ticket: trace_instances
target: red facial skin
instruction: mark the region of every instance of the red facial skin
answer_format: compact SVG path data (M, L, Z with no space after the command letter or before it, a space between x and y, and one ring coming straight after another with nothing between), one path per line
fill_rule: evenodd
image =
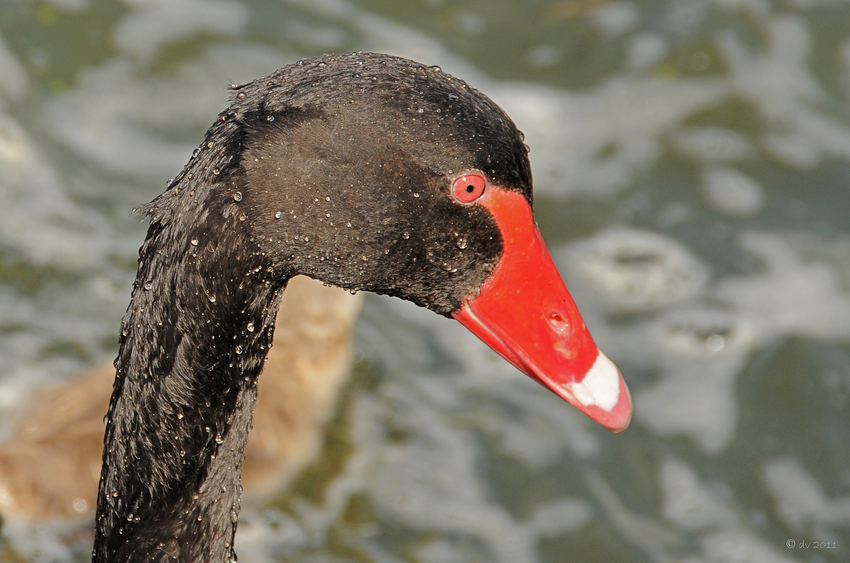
M453 317L516 367L573 405L603 426L616 433L624 431L630 422L632 410L631 396L619 371L599 352L552 260L533 217L531 207L523 195L488 184L479 190L482 174L470 173L454 182L452 192L458 203L480 205L490 211L500 229L504 244L503 255L490 278L481 286L478 295L469 295Z

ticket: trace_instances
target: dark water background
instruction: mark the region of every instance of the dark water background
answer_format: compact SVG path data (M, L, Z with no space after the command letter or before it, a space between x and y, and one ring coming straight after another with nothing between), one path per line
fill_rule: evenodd
M358 360L353 381L328 432L322 464L312 466L289 492L245 508L236 540L240 561L359 562L831 562L850 561L850 232L850 3L837 0L446 1L314 0L201 1L2 0L0 4L0 437L36 389L115 356L117 325L126 305L144 228L129 210L155 196L182 166L227 97L226 84L249 81L306 55L357 50L384 51L439 65L490 95L511 114L532 147L538 221L599 345L620 367L632 387L636 413L632 427L620 437L609 434L505 364L456 324L396 300L369 298L357 331ZM86 560L89 548L75 524L9 521L2 532L8 555L39 561Z

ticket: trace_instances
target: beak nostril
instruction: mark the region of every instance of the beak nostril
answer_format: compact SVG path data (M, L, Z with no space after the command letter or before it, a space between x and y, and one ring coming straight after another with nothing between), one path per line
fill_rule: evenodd
M566 334L569 329L569 324L567 320L563 316L557 312L551 312L547 317L547 321L554 331L562 334Z

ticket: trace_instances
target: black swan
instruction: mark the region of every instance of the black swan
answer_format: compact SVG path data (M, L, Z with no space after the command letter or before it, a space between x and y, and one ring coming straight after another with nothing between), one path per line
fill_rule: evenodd
M369 291L399 297L459 321L509 361L612 431L624 431L631 416L631 398L617 369L595 346L553 264L532 217L531 171L522 135L498 106L473 88L437 68L386 55L359 53L303 60L233 91L231 106L221 113L184 169L162 194L141 209L152 220L140 256L131 302L122 323L116 377L108 414L97 510L93 561L234 561L233 541L240 507L240 473L257 394L257 382L271 344L276 309L288 280L299 273L351 291Z
M242 470L242 481L249 496L260 496L282 489L296 472L311 461L319 449L322 425L332 412L340 387L347 381L352 355L352 330L363 298L303 276L297 276L288 282L278 310L273 347L269 352L262 376L258 381L258 399L253 418L254 425ZM0 443L0 509L3 517L12 516L25 519L70 518L91 518L94 513L103 449L103 415L109 404L115 370L110 362L95 367L59 386L41 390L36 395L38 406L21 418L9 439Z

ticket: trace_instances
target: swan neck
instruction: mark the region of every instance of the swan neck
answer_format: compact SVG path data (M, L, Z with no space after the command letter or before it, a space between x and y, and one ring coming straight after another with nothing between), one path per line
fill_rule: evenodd
M233 561L233 543L241 496L240 473L257 394L256 383L271 344L275 315L285 280L273 282L261 255L245 254L250 241L246 232L236 229L218 236L200 226L172 218L170 222L154 221L140 253L139 269L130 306L122 322L116 379L106 422L104 457L98 500L94 561L176 560L183 561Z

